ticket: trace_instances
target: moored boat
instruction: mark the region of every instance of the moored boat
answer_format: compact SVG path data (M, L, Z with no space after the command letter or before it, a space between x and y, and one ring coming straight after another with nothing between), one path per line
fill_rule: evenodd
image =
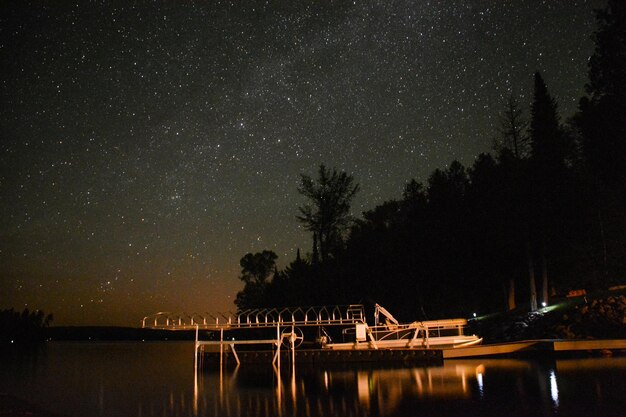
M353 333L354 337L348 342L341 342L323 341L322 348L338 350L363 349L406 349L419 348L423 349L434 348L438 349L464 347L480 344L483 340L475 334L467 334L468 323L466 319L461 318L425 321L417 321L410 323L399 323L384 307L375 304L375 320L373 326L368 326L366 322L356 323L352 329L343 329L345 335ZM380 315L384 316L384 324L380 319Z

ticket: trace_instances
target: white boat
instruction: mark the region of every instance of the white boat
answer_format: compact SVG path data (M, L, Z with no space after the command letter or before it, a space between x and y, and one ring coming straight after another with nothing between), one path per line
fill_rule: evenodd
M323 337L321 341L322 349L344 350L379 349L406 349L419 348L423 349L434 348L438 349L464 347L480 344L482 339L475 335L467 335L467 320L462 318L415 322L403 324L399 322L384 308L376 303L375 308L375 321L374 326L370 326L364 321L360 323L355 323L353 327L343 329L343 339L350 339L350 342L334 342ZM380 315L384 316L384 324L380 320Z

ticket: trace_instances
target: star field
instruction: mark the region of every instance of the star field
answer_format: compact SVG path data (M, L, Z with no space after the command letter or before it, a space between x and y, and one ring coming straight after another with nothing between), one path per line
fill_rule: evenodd
M294 259L297 248L309 251L311 237L296 224L297 206L303 202L296 190L300 173L313 174L320 163L352 173L362 189L353 206L355 216L388 199L399 197L405 183L414 178L422 181L433 171L457 159L468 165L481 152L489 151L497 132L497 118L511 92L528 108L534 70L540 70L564 117L571 115L584 91L588 59L593 50L594 10L605 5L601 0L508 1L403 1L249 2L80 2L72 3L12 2L0 5L0 50L2 65L0 132L0 284L2 308L40 308L55 314L55 324L137 324L143 315L158 311L232 311L235 293L240 290L239 259L247 252L274 249L282 266Z

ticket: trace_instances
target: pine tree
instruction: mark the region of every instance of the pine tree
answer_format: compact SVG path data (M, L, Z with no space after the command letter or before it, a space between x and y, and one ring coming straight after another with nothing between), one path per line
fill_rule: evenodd
M544 81L539 72L536 72L534 76L534 94L531 109L530 135L531 141L531 155L535 162L536 168L540 170L540 174L546 176L550 175L564 163L564 157L563 136L559 124L559 118L557 110L557 103L550 95Z
M595 193L597 226L595 233L600 239L597 257L602 259L602 268L605 281L624 274L623 255L626 248L626 158L626 2L622 0L608 0L607 8L596 11L597 30L594 35L595 50L589 61L589 81L586 87L588 97L581 98L579 112L574 119L582 138L582 147L584 160L587 168L592 175L591 187Z
M551 235L552 225L556 215L555 196L563 181L566 157L566 149L564 145L564 136L560 127L556 101L550 95L544 81L539 72L534 74L534 93L531 108L530 134L531 144L531 153L532 179L535 196L533 204L532 215L535 227L533 239L536 243L539 255L542 280L542 289L541 298L543 303L548 303L548 248ZM531 285L531 293L534 286L534 272L530 275ZM529 247L528 256L533 257L533 251ZM530 258L529 263L534 269L534 261Z
M609 0L606 8L596 12L598 28L593 37L596 45L594 53L589 61L589 81L585 88L590 97L581 100L581 114L578 120L583 136L583 147L586 159L599 181L610 187L618 187L618 192L625 191L626 172L626 4L623 0Z

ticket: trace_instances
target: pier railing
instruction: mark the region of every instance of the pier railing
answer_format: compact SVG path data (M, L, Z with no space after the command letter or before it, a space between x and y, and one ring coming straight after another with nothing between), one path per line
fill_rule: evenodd
M309 326L332 325L343 325L365 323L364 306L359 304L345 305L304 307L294 307L263 309L251 309L236 313L182 313L160 312L144 317L142 321L142 327L147 328L175 330L190 330L194 329L207 330L223 330L243 328L264 328L280 326Z

